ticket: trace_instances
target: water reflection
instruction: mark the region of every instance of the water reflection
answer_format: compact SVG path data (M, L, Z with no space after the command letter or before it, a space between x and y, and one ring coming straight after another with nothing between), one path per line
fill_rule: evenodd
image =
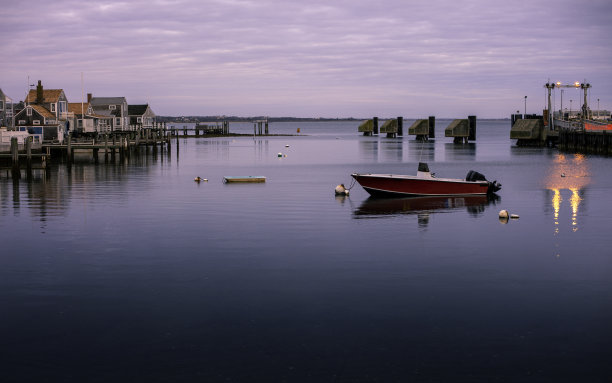
M22 208L41 223L41 228L44 232L49 217L65 217L73 204L79 202L85 205L89 203L116 203L131 190L141 190L150 182L149 176L159 162L168 164L173 160L171 151L154 151L144 150L140 153L133 153L123 158L116 156L114 161L98 161L90 155L75 155L73 164L62 160L50 161L46 169L21 170L22 177L2 177L0 184L0 216L19 215ZM131 185L126 181L132 181L138 185Z
M483 213L488 205L492 204L495 205L500 199L499 195L494 194L482 196L446 196L424 197L390 198L378 198L370 197L366 200L353 212L354 218L358 219L365 218L380 218L405 214L411 215L415 213L418 217L418 222L420 227L426 227L429 223L429 214L465 210L472 216L477 216Z
M570 228L572 232L576 232L579 228L578 219L578 214L580 206L584 199L584 191L591 181L591 176L586 157L581 154L568 155L562 154L557 154L553 160L552 165L545 180L546 195L552 209L553 214L554 232L556 236L560 231L560 214L564 199L563 194L571 193L567 199L571 208Z
M446 161L453 161L470 160L474 161L476 157L476 143L459 144L449 143L444 143L444 153Z

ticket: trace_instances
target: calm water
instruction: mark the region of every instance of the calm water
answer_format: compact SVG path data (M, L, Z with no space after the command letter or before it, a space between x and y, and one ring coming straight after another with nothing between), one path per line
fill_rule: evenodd
M362 137L356 133L358 123L271 123L269 133L301 134L292 137L183 139L169 151L144 153L121 164L94 164L85 156L74 165L54 164L46 175L16 182L0 174L0 372L3 382L195 382L612 382L612 256L610 235L612 159L593 156L561 155L554 149L516 148L509 139L508 121L478 121L478 143L454 146L442 133L448 121L438 121L437 141L421 144L411 138ZM439 177L463 177L472 168L504 184L497 199L373 200L357 184L348 199L333 196L336 184L351 185L351 172L415 173L418 160L426 160ZM266 184L222 184L225 175L266 175ZM497 218L501 208L521 216L503 225ZM252 124L231 124L231 132L252 132ZM196 185L194 176L210 180Z

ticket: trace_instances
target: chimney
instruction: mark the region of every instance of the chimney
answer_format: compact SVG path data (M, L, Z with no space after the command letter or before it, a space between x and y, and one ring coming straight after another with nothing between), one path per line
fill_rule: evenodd
M36 104L43 104L44 99L43 96L43 87L41 83L41 80L38 80L38 84L36 90Z
M90 103L92 98L92 93L87 93L87 103Z

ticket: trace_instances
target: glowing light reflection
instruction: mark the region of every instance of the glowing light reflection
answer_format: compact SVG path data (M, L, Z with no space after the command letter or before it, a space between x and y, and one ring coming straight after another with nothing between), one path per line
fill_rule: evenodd
M575 233L578 229L577 224L577 217L578 209L580 202L583 199L579 196L578 191L578 189L574 188L569 189L572 191L572 195L570 199L570 203L572 207L572 229Z
M554 211L555 236L559 231L558 225L559 225L558 219L559 215L560 206L562 199L559 189L553 189L554 193L552 200L552 204Z
M582 154L566 155L562 154L558 154L554 159L550 170L545 180L545 187L553 192L551 203L553 210L554 232L555 235L559 234L560 220L560 211L563 200L562 191L567 190L571 191L571 197L568 199L572 210L571 221L571 227L573 232L578 231L578 212L582 198L580 194L585 187L590 184L590 172L586 156Z

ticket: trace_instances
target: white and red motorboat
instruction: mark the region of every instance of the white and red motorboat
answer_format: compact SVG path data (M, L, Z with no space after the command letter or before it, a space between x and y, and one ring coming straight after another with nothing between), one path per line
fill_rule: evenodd
M351 175L367 192L373 196L442 196L465 195L485 195L489 193L493 193L501 189L501 184L496 181L489 181L480 173L471 170L464 179L437 178L429 170L427 163L419 163L418 171L416 176L408 175L386 174L359 174L355 173Z

